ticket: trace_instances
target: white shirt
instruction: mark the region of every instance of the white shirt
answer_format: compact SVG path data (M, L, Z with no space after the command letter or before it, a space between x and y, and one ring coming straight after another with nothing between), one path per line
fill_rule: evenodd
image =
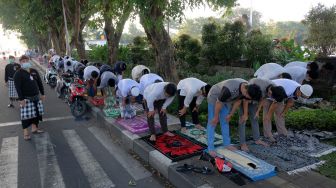
M64 70L65 72L69 71L73 72L74 70L74 65L73 61L69 58L70 59L66 59L64 62ZM69 67L67 64L69 61L71 63Z
M290 67L285 67L285 71L291 75L292 79L293 80L299 83L299 84L303 84L302 83L306 77L307 71L307 69L303 67L297 66L288 66Z
M280 74L284 73L285 71L285 70L281 65L274 63L268 63L263 65L255 72L254 76L258 78L269 79L269 80L278 78Z
M131 94L129 94L132 88L135 87L139 87L139 83L138 83L135 81L131 79L121 79L123 80L119 80L118 85L117 84L118 88L116 95L117 93L117 96L122 97L126 97L130 95Z
M139 65L135 66L132 70L131 75L132 75L132 79L137 81L141 78L142 74L142 71L146 69L148 69L149 73L150 71L151 70L147 67L143 65Z
M189 107L190 104L194 97L197 97L196 104L199 105L201 104L204 98L203 94L202 96L201 88L208 84L198 79L194 78L187 78L180 81L177 86L177 90L180 90L180 94L181 96L185 96L184 105L185 107Z
M298 87L302 86L300 84L295 81L287 79L274 79L276 80L272 80L276 86L282 86L284 89L288 98L293 98L295 93L295 91Z
M88 80L92 78L91 75L92 72L94 71L98 72L98 76L100 72L98 68L94 66L87 66L84 70L84 74L83 76L84 80Z
M108 86L108 83L109 79L114 79L115 81L115 85L119 84L118 83L118 80L115 74L109 71L106 71L102 73L101 76L100 81L101 79L100 84L98 87L99 88L104 88Z
M291 62L285 65L285 69L287 67L297 66L305 68L307 68L308 63L307 62L293 61L295 62Z
M154 102L158 100L162 100L165 99L165 101L162 107L162 109L166 109L172 102L175 96L167 97L165 94L164 87L170 82L159 82L161 83L156 83L152 84L147 87L146 88L144 92L144 98L146 101L149 111L154 111Z
M152 84L157 80L161 80L163 83L163 78L158 75L153 73L148 73L150 74L146 74L141 77L140 80L139 86L140 90L140 94L143 95L144 93L144 89L145 91L146 87Z

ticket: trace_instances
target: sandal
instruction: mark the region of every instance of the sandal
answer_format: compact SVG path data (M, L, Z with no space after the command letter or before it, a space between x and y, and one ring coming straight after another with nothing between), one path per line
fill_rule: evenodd
M191 170L193 170L193 172L207 175L210 175L214 173L213 170L205 166L201 167L195 167Z
M32 131L32 134L39 134L44 133L44 131L40 129L36 129L38 130Z
M24 136L24 140L28 141L32 139L31 138L29 134L25 135Z
M194 168L194 166L192 165L184 164L184 165L176 167L176 171L181 172L188 172L193 170Z

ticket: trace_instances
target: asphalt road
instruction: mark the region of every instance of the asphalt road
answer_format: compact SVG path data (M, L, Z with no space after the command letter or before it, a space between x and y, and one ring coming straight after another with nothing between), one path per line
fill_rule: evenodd
M20 117L18 104L16 103L14 108L7 108L8 102L8 98L7 89L4 83L4 70L6 63L1 58L0 63L0 159L0 187L38 188L66 187L76 187L80 188L93 187L101 188L110 187L127 187L131 186L151 188L152 187L164 187L163 182L154 176L129 154L123 150L116 140L112 140L106 133L95 125L97 122L90 120L75 121L71 116L68 105L58 99L55 92L45 85L45 91L46 95L44 120L39 126L44 129L45 133L37 135L32 135L32 141L24 141L23 135L19 117Z

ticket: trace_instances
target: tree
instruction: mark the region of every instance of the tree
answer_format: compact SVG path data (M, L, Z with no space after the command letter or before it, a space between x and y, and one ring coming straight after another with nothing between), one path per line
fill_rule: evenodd
M139 36L145 36L145 33L136 26L136 24L132 23L129 25L128 32L129 34L134 37Z
M333 7L328 8L321 4L319 4L315 7L313 7L305 17L305 19L303 22L308 28L308 37L305 43L310 47L318 51L322 56L326 56L330 55L335 52L336 48L336 28L336 5L332 6Z
M175 43L176 55L178 59L184 62L187 62L193 68L198 64L200 60L199 59L201 50L201 46L200 42L196 39L191 38L189 35L183 34L179 36L177 41Z
M201 53L203 57L207 59L213 65L217 64L219 60L218 60L216 55L214 55L217 50L215 45L219 39L218 34L220 27L217 23L213 22L212 23L206 24L202 27L202 49Z
M224 26L224 20L222 19L210 17L208 18L202 17L198 17L200 18L192 19L186 19L182 24L178 33L178 35L186 34L191 36L193 38L201 39L202 35L202 31L203 25L209 24L210 23L215 22L221 25L223 24Z
M175 65L174 54L174 50L172 42L169 35L165 29L164 24L164 20L168 17L171 19L177 19L182 17L184 8L188 6L194 8L202 5L207 4L214 8L227 7L233 7L236 0L169 0L171 1L165 0L160 1L156 0L134 0L136 7L140 17L140 22L144 28L144 29L149 40L155 50L156 64L157 71L167 80L177 82L178 78Z
M261 65L267 63L268 61L269 63L272 58L273 49L272 40L270 36L269 35L265 35L261 32L258 30L252 30L252 32L247 36L246 47L245 57L254 65L258 63Z

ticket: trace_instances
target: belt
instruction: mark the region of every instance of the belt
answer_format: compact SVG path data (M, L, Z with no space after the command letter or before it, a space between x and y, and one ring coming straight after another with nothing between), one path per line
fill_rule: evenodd
M28 96L24 97L24 98L34 102L39 101L39 95L34 95L36 96Z
M7 79L13 81L13 78L8 77L10 78Z

